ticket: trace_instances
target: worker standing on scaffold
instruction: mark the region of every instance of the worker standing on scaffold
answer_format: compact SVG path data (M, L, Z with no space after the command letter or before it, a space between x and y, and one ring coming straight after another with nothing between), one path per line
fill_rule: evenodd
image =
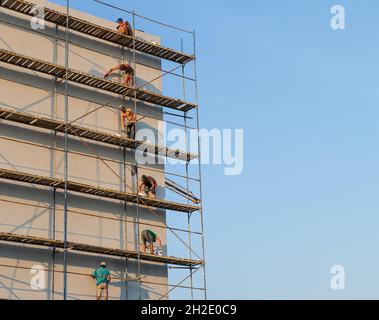
M135 140L136 128L136 116L134 112L133 112L131 108L126 108L122 105L121 113L122 129L126 134L127 138Z
M96 279L97 293L97 300L100 300L102 296L103 290L104 292L104 300L108 300L108 285L111 280L110 273L108 269L106 267L106 262L102 261L104 262L101 262L100 267L93 272L91 276L95 279Z
M133 36L133 31L131 26L129 22L125 20L125 22L122 18L118 18L116 22L118 23L118 26L116 28L118 32L124 34L128 36Z
M122 75L122 83L127 86L129 86L129 87L134 85L134 69L127 63L123 63L109 70L104 76L104 78L108 78L111 74L118 70L120 70Z

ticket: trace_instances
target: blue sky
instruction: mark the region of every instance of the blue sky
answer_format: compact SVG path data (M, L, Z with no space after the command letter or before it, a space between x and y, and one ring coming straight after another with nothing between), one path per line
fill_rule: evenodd
M245 156L244 172L238 176L224 176L223 166L203 166L208 290L209 299L299 299L321 298L334 299L357 298L379 298L379 261L378 257L379 229L378 201L379 155L378 146L379 64L378 21L379 3L375 0L358 1L334 0L282 0L203 1L195 0L185 3L172 0L144 0L118 1L112 3L197 32L198 60L202 128L244 128ZM337 264L344 266L346 271L346 290L333 292L330 287L330 267ZM336 4L344 5L346 12L346 31L335 31L330 28L330 8ZM98 5L85 6L83 1L71 1L73 6L106 18L118 15Z

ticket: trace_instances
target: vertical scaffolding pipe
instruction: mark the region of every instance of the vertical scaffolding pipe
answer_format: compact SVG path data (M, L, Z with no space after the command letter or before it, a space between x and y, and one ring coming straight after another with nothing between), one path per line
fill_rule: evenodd
M192 259L192 249L191 226L191 213L188 213L187 216L188 232L189 258ZM183 97L183 101L186 101L186 93L185 70L185 66L183 63L181 67L182 75L182 81ZM189 161L186 161L186 167L185 165L186 173L186 184L187 200L187 204L191 204L188 196L189 192ZM184 113L185 136L185 140L186 148L188 148L188 129L187 131L188 121L187 112ZM195 299L194 298L193 283L193 270L191 266L190 266L189 270L190 274L190 284L191 290L190 288L191 300ZM181 51L183 54L184 50L183 38L181 38Z
M124 229L125 237L124 239L125 243L125 250L128 250L128 234L127 213L128 203L126 199L124 202ZM126 169L126 153L127 151L125 145L123 148L123 160L124 182L124 192L127 192L127 185L126 180L127 182ZM125 294L127 301L128 299L128 281L127 277L128 273L128 259L126 256L125 261L125 290L126 290ZM121 48L122 64L126 63L125 62L125 48L123 44ZM123 106L126 107L125 96L124 94L123 97ZM123 130L123 123L121 123L121 130Z
M136 172L136 176L137 204L136 208L137 222L137 249L138 253L137 266L137 270L138 292L138 300L142 300L141 281L140 282L141 274L141 270L140 247L140 222L139 199L139 192L138 188L139 182L139 171L138 164L136 160L136 155L135 154ZM135 12L133 9L132 15L133 19L132 24L133 22L133 67L134 71L133 80L133 87L136 87L136 25ZM137 101L136 92L134 89L134 95L133 99L134 105L134 113L137 114Z
M68 237L67 239L68 219L68 85L69 87L68 80L69 52L69 43L68 39L69 33L69 0L66 0L67 7L66 8L66 26L65 49L65 66L66 70L65 83L65 108L64 112L65 124L64 149L64 213L64 251L63 262L64 266L63 283L63 296L64 300L67 300L67 268L68 250L67 245Z
M125 250L128 250L128 239L127 210L128 203L126 199L124 202L124 223L125 243ZM127 180L126 171L126 147L124 147L123 150L123 159L124 183L124 192L127 192L127 187L126 178ZM126 291L125 294L127 301L128 299L128 259L126 256L125 261L125 289Z
M204 265L203 266L203 273L204 293L204 297L207 301L207 290L206 275L205 252L205 244L204 225L203 206L202 185L202 181L201 158L201 145L200 130L199 107L198 81L197 70L197 66L196 43L196 33L197 32L193 31L193 42L194 64L194 74L195 84L196 106L197 104L196 111L197 132L198 134L198 162L199 160L198 168L198 172L200 195L201 206L200 207L201 231L203 260Z
M53 239L56 240L56 192L57 190L55 186L53 189L53 224L52 229ZM55 300L55 265L56 251L56 247L53 247L52 268L52 300ZM59 38L59 28L57 24L55 27L55 36L56 34L55 43L55 50L54 63L57 63L58 58ZM52 154L53 158L53 176L56 177L56 152L55 148L57 147L57 131L54 131L54 150ZM53 118L56 119L57 111L57 99L58 95L57 84L57 78L55 75L54 88L54 107Z
M56 187L54 187L53 192L53 227L52 225L53 240L55 240L56 236L55 237L56 229ZM56 247L53 247L52 267L52 300L55 300L55 263Z

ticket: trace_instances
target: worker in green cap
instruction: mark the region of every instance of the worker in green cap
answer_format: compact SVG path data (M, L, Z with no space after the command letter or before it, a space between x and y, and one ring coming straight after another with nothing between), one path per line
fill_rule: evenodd
M102 296L103 291L104 293L104 299L108 301L108 285L111 280L110 273L108 269L106 267L106 262L102 261L104 262L101 262L100 267L93 272L91 276L95 279L96 279L97 293L97 300L100 300Z

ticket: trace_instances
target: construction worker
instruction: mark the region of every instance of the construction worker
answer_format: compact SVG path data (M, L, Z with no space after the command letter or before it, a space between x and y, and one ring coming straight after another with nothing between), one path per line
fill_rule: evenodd
M104 292L104 299L108 301L108 285L111 280L110 273L108 269L106 267L106 262L102 261L104 262L101 262L100 267L93 272L91 276L95 279L96 279L97 293L97 300L100 300L102 296L103 290Z
M133 112L131 108L128 108L122 107L121 111L121 115L122 127L123 131L126 132L127 138L135 140L136 126L136 116L134 112Z
M158 242L159 249L161 246L161 240L156 233L150 230L145 230L141 232L141 248L144 254L145 252L146 254L146 249L150 249L150 253L153 254L154 254L154 243L157 242ZM146 244L149 243L149 246Z
M118 23L118 26L116 28L118 32L124 34L128 36L133 36L133 31L131 26L129 22L125 20L125 22L122 18L118 18L116 22Z
M108 71L104 76L104 78L108 78L111 74L118 70L120 70L122 75L122 83L127 86L133 86L134 78L134 70L128 63L124 63L117 66L116 66Z
M150 176L142 175L141 180L141 181L139 184L139 193L144 196L146 196L146 194L149 198L156 199L156 192L157 184L156 180L152 177Z

